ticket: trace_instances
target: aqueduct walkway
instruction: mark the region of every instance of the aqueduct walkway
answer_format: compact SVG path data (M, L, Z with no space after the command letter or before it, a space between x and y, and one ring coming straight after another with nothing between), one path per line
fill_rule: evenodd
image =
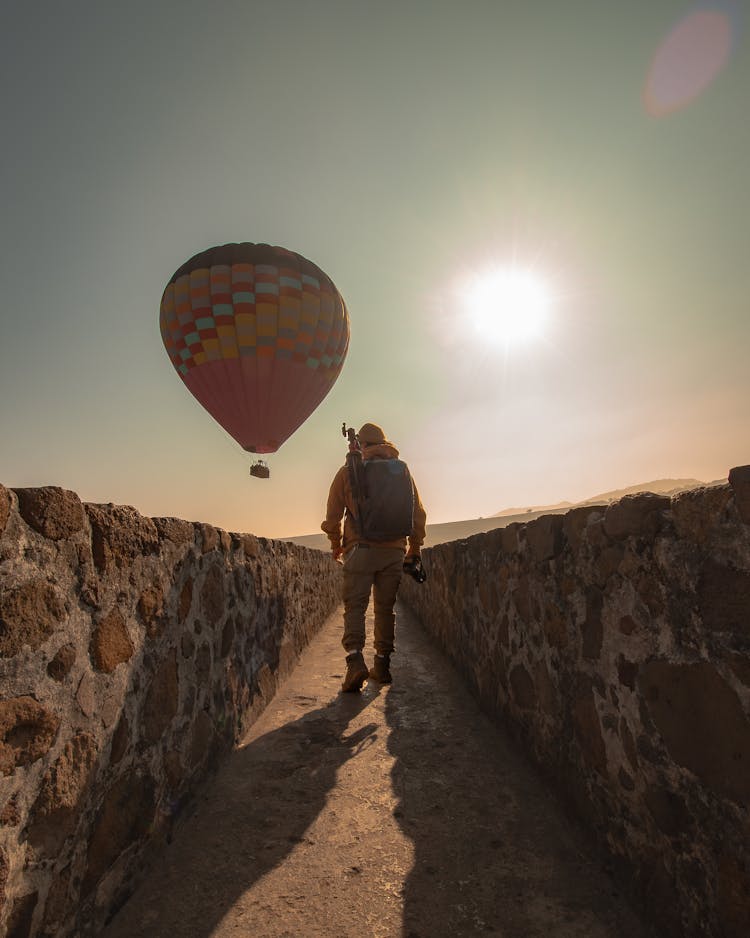
M629 907L584 836L565 819L531 769L481 711L453 670L406 611L400 608L391 687L368 684L360 695L341 695L340 612L331 617L244 742L219 772L210 788L180 822L171 845L106 931L105 938L354 938L436 938L460 936L495 936L499 938L644 938L651 934Z

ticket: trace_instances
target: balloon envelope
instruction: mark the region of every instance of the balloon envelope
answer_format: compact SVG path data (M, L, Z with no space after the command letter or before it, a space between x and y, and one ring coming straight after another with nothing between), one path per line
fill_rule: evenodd
M241 243L215 247L194 256L175 272L164 290L160 312L161 335L170 360L190 392L245 450L256 453L274 453L325 398L342 369L349 343L349 318L345 303L330 278L312 262L284 248L261 244Z

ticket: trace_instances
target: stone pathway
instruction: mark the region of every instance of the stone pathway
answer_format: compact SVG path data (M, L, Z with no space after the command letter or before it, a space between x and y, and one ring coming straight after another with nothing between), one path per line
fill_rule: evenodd
M567 822L531 769L481 711L459 678L407 611L399 610L391 687L368 683L360 695L339 694L343 665L340 612L333 616L303 655L299 665L188 817L182 819L164 856L106 930L104 938L239 938L434 938L466 936L509 938L643 938L651 935L617 891L583 836Z

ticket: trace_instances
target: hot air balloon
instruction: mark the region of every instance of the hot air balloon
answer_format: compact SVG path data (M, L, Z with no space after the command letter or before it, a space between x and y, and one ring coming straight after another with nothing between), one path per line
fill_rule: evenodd
M349 342L349 318L345 302L329 277L310 260L283 248L264 244L242 243L214 247L192 257L175 272L164 290L160 311L160 332L172 364L191 393L211 415L247 452L262 454L274 453L317 407L331 389L343 366ZM251 472L258 477L268 477L268 468L260 460Z

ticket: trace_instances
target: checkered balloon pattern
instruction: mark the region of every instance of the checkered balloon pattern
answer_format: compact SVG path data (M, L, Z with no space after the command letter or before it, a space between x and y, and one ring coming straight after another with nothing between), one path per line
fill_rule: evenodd
M212 248L195 256L176 271L163 292L160 314L161 336L172 364L191 393L245 450L256 453L272 453L305 421L332 388L343 366L349 342L349 316L343 299L329 277L312 262L284 248L262 244L242 243Z

